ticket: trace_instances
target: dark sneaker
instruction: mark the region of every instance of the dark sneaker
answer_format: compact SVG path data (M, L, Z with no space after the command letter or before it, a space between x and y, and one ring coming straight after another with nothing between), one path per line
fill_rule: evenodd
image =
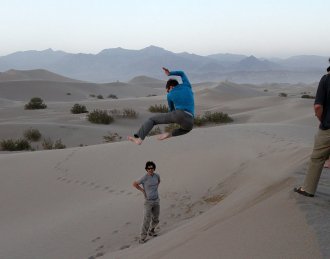
M151 229L148 233L149 236L153 236L153 237L157 236L157 233L155 233L154 229L155 228Z
M146 238L140 238L139 241L140 244L142 244L146 242Z
M298 187L300 188L294 188L294 192L296 192L307 197L314 197L314 195L307 192L302 189L302 187Z

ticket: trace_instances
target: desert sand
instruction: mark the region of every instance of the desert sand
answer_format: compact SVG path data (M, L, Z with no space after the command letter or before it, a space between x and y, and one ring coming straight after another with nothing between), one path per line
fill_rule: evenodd
M51 80L20 77L15 81L11 75L10 79L0 80L0 139L21 137L23 131L31 127L39 129L45 136L62 139L67 148L60 150L39 150L32 152L0 152L0 207L0 258L78 258L296 258L329 258L330 225L328 221L330 214L329 203L330 197L328 168L323 174L316 198L301 197L291 190L302 182L318 125L312 110L313 100L300 98L302 92L308 91L315 94L316 85L240 85L227 82L217 82L194 85L197 115L207 111L219 111L227 113L234 119L234 123L195 128L187 135L162 141L150 136L139 146L125 140L125 136L135 132L143 120L152 115L148 110L149 105L166 103L162 83L143 77L124 83L115 83L101 85L55 79ZM158 236L141 245L137 242L143 217L143 195L132 187L132 182L143 175L145 163L148 159L154 161L161 177L160 192L161 212ZM132 108L139 113L138 119L119 119L109 125L96 125L88 122L84 114L72 115L69 111L73 104L79 102L89 109L115 109ZM48 106L46 110L24 111L24 105L33 95L43 98ZM110 131L117 133L124 138L119 142L105 143L102 137ZM107 95L113 93L120 98L98 100L91 97L90 93ZM288 92L288 97L278 97L279 92Z

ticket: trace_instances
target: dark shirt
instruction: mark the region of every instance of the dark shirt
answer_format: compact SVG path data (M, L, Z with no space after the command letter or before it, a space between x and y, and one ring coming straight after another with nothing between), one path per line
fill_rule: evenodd
M323 130L325 130L330 129L330 74L327 74L322 77L319 83L314 104L314 105L318 104L323 106L323 110L322 114L321 121L319 128Z

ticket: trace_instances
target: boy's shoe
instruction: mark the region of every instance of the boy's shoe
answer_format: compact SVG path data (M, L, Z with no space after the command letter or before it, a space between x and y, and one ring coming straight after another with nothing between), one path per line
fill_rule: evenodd
M314 197L314 194L311 194L302 189L302 187L298 187L300 188L294 188L294 192L296 192L307 197Z
M152 229L149 230L148 234L149 236L153 236L153 237L157 236L157 232L156 234L153 227Z

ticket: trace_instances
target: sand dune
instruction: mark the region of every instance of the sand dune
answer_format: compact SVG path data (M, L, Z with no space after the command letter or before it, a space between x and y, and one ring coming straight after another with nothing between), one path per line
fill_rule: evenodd
M154 137L147 138L140 147L126 141L103 144L102 135L112 130L120 133L123 137L135 130L142 121L150 115L147 110L150 105L165 103L164 96L134 98L130 96L116 100L98 100L86 98L80 101L90 109L120 109L132 107L140 114L137 120L119 120L109 125L92 125L85 120L84 115L73 115L67 112L76 100L54 99L48 102L49 108L41 111L23 111L19 93L8 90L8 99L3 99L0 111L0 132L2 137L19 136L25 128L34 126L49 136L62 138L71 149L0 154L1 171L0 176L0 258L195 258L320 258L330 256L327 248L329 233L322 231L330 226L322 210L328 211L329 191L327 178L321 182L321 193L313 200L306 200L292 192L292 187L301 182L311 150L317 125L311 108L313 101L298 98L299 91L287 98L278 97L276 89L265 94L262 88L246 86L240 95L240 85L236 85L231 89L223 89L223 84L201 85L195 88L197 114L208 110L228 112L235 120L233 124L193 129L190 134L160 142ZM144 165L147 160L155 160L160 177L161 215L158 231L161 235L140 246L137 241L143 216L143 196L130 184L144 174ZM114 88L125 97L121 84ZM64 85L62 94L71 89ZM78 143L90 145L78 148Z
M0 82L9 81L17 81L38 80L49 81L64 82L81 82L81 81L62 76L43 69L29 70L18 70L12 69L5 72L0 73Z

